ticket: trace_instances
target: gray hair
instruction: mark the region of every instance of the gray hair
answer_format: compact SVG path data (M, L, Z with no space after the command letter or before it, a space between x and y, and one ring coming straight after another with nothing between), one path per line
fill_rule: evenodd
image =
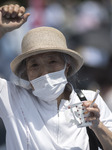
M69 68L67 75L67 77L71 77L75 72L75 62L73 58L69 55L64 53L61 53L61 54L64 59L65 63L70 65Z

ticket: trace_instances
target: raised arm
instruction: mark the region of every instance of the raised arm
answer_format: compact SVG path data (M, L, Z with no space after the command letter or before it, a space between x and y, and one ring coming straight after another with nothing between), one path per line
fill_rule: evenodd
M16 4L17 5L9 4L11 5L7 5L0 7L0 38L6 33L14 30L18 28L26 22L29 15L30 15L29 13L25 13L25 8L22 6L20 6Z

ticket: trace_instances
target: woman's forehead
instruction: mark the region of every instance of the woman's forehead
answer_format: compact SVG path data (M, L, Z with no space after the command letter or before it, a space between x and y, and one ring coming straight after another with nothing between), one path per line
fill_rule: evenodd
M48 52L46 53L45 53L34 55L30 57L27 58L27 61L30 61L35 59L44 58L57 58L55 57L60 58L61 57L61 53L57 52Z

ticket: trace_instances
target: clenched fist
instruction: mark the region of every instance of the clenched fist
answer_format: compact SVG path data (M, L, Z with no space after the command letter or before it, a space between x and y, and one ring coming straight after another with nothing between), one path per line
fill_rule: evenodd
M19 4L12 5L14 4L9 4L11 5L7 5L0 7L0 34L1 38L6 32L9 32L13 30L18 28L26 22L29 15L30 15L29 13L25 13L25 8L22 6L17 5Z

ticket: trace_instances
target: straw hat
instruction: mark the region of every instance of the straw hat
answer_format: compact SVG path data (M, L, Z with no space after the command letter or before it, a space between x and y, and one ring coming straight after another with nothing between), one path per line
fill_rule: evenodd
M30 30L24 37L22 43L22 54L21 54L14 59L11 63L11 68L12 72L16 74L16 75L20 77L19 74L19 71L20 73L23 69L24 74L26 74L26 72L23 66L22 65L23 60L24 60L29 57L38 54L48 52L59 52L64 53L69 55L73 58L74 62L75 69L72 69L71 73L69 74L71 75L75 73L79 70L83 63L83 60L81 56L75 51L67 48L66 40L63 34L58 30L54 28L50 27L40 27ZM27 75L24 75L20 78L22 78L27 80Z

